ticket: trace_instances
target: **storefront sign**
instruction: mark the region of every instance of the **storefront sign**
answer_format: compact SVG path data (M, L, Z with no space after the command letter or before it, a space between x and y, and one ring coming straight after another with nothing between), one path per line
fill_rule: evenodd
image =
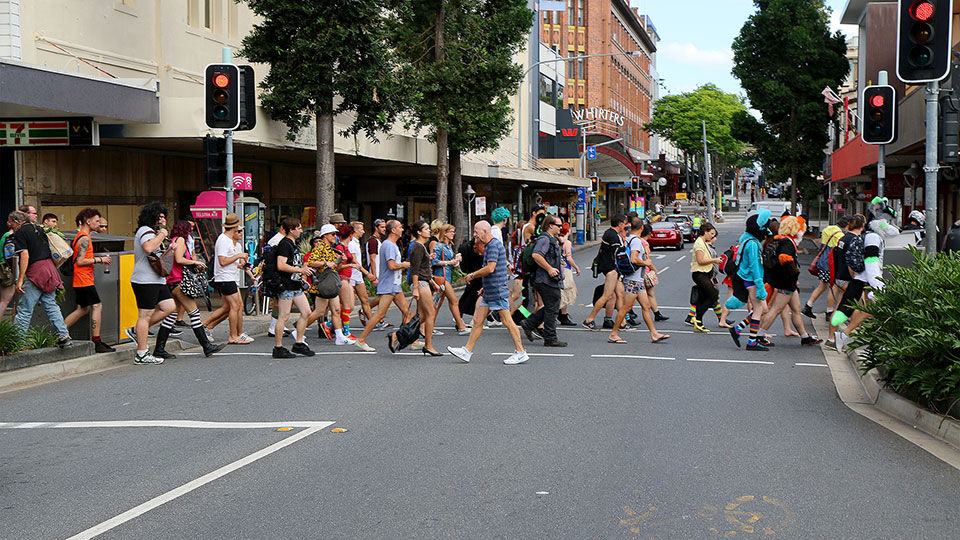
M486 215L487 211L486 210L486 197L482 196L478 196L475 200L475 215L480 216Z
M8 120L0 120L0 147L13 149L33 147L99 146L99 137L96 131L97 127L92 118L73 118L68 119Z
M221 218L222 216L223 210L207 209L209 210L192 210L191 213L195 219L210 218Z
M686 200L687 198L687 193L685 192L679 192L675 194L675 199L678 200Z
M580 124L592 121L604 121L612 123L622 127L625 122L624 117L618 113L606 109L601 107L591 107L583 109L575 110L571 111L574 123Z
M252 184L252 173L234 173L233 178L233 186L235 190L244 191L250 191L253 189Z
M639 219L645 219L645 197L631 196L630 207L632 212L637 212Z

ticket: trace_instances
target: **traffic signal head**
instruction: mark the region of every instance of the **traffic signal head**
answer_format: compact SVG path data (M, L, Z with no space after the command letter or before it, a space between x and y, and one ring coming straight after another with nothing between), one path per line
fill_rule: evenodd
M599 191L599 187L600 181L599 177L594 173L595 174L590 177L591 183L591 188L590 188L593 193L597 193Z
M634 191L639 191L640 187L640 177L636 176L632 176L634 177L631 177L631 189Z
M207 135L204 139L204 146L206 170L205 175L205 181L208 186L225 186L227 179L226 160L227 162L226 147L226 139Z
M952 10L952 0L898 0L897 69L897 78L906 83L921 83L939 81L945 78L949 72L951 57Z
M207 127L214 129L234 130L238 125L240 120L240 95L239 72L237 66L230 64L209 64L205 70L204 97L205 119Z
M864 87L863 100L863 141L868 144L890 144L897 138L896 95L894 88L888 85L876 85Z

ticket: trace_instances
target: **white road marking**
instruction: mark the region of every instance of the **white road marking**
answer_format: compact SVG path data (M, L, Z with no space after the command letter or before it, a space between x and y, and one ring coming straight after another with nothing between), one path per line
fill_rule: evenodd
M676 360L676 357L662 357L654 356L632 355L612 355L604 354L598 355L594 354L596 355L591 355L592 358L620 358L637 359L660 360Z
M684 255L677 259L676 263L682 262L686 257L686 255Z
M531 353L527 352L528 356L535 357L575 357L575 354L560 353L556 354L550 353ZM491 356L510 356L515 353L492 353Z
M793 365L797 366L814 367L830 367L826 364L806 363L796 363Z
M655 254L652 256L656 259L660 260L666 258L666 255L662 254Z
M658 269L657 273L658 275L663 273L667 271L670 267L668 266L661 269Z
M717 359L687 358L687 361L696 362L704 362L727 363L736 363L753 364L774 365L774 362L764 361L739 360Z
M163 494L67 539L70 540L89 540L166 503L192 491L288 446L321 430L324 427L314 426L231 463ZM333 424L330 422L325 425Z
M123 420L119 421L83 421L61 422L28 422L24 423L10 422L0 422L0 429L36 429L59 428L126 428L157 427L204 429L273 429L283 427L323 428L335 423L330 421L297 421L275 422L226 422L179 420Z

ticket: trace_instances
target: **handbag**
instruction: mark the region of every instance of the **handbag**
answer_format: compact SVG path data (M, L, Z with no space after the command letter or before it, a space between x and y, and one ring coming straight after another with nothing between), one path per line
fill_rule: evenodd
M407 323L401 325L401 327L396 331L397 343L397 350L402 350L420 338L420 317L418 313Z
M818 262L820 258L823 254L827 247L827 245L823 244L820 249L820 250L814 259L810 264L807 269L810 274L814 276L818 276Z
M437 286L441 288L446 284L446 280L445 275L437 275L433 275L432 279ZM440 261L445 263L444 255L444 251L441 247L440 252ZM441 266L441 270L443 270L445 274L445 270Z
M700 291L698 286L694 285L691 289L690 296L690 305L696 305L699 303Z
M199 298L204 295L204 291L207 285L205 274L200 272L194 264L189 266L184 266L182 272L182 278L179 284L181 292L186 296L193 299Z
M325 299L331 299L339 296L341 288L341 281L338 273L330 268L319 273L319 275L315 275L314 284L317 290L318 296Z
M172 244L162 251L162 246L153 253L147 254L147 260L153 270L161 277L165 277L169 275L172 270L175 259L175 253ZM153 231L155 235L157 231Z
M645 288L655 287L659 281L658 276L656 272L649 269L644 275Z

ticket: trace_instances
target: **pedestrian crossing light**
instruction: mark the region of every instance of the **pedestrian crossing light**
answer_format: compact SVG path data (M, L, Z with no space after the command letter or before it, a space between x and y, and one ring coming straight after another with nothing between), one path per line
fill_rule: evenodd
M632 176L634 177L631 177L631 189L634 191L639 191L640 189L640 177L636 176Z
M952 11L952 0L898 0L898 22L896 67L898 79L906 83L923 83L943 80L949 74L951 55Z
M226 139L218 137L212 137L208 134L204 140L204 147L206 167L205 179L207 186L225 186L227 179L226 160Z
M865 105L864 128L862 136L865 143L870 144L889 144L896 140L897 135L896 100L896 93L894 87L887 85L873 85L864 88L863 101Z
M592 173L594 174L590 177L591 183L591 192L596 193L600 190L599 189L600 180L596 173Z
M205 70L204 97L205 121L208 128L215 129L233 130L238 127L240 120L240 106L239 71L237 66L230 64L209 64Z

